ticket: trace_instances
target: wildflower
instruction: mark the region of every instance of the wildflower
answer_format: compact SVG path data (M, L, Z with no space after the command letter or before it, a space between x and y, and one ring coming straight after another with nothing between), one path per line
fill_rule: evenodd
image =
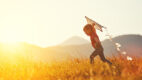
M127 60L132 61L132 57L128 56L127 55Z
M121 44L117 43L115 43L116 47L121 47Z
M124 50L122 53L122 54L126 55L127 54Z

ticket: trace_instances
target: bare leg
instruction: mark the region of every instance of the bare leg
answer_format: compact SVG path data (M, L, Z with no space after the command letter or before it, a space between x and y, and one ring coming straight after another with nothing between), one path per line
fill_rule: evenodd
M100 51L99 54L100 57L103 62L106 62L111 65L112 63L104 57L104 55L103 51Z
M93 64L94 62L94 57L98 55L98 51L95 50L90 56L90 63Z

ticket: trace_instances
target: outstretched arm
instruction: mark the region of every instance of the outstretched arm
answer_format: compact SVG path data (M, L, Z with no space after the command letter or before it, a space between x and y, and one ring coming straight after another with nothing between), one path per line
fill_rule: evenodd
M91 38L92 45L95 49L96 47L96 45L101 44L101 43L98 36L96 32L96 30L94 26L96 25L94 24L92 24L92 30L93 32Z
M92 32L93 30L94 39L96 43L101 41L99 39L99 38L96 32L96 30L94 26L95 26L95 23L92 24L92 30L93 28Z

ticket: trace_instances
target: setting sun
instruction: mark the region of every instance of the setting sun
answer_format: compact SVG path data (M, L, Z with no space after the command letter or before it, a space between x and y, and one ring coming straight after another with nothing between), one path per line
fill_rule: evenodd
M142 0L0 0L0 80L142 80L142 8Z

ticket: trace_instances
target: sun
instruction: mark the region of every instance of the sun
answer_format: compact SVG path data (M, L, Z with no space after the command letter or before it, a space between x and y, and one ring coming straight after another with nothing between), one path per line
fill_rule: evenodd
M1 39L0 37L0 44L2 44L2 49L3 53L8 54L13 54L11 55L18 54L20 53L16 52L21 48L19 43L22 42L21 38L19 37L20 35L20 33L17 33L15 29L15 31L11 30L5 30L4 29L3 34L0 35Z
M28 39L24 37L29 35L26 34L26 31L24 35L24 31L23 33L21 29L20 31L17 27L10 26L12 27L8 27L2 28L2 31L0 33L0 42L5 43L15 44L15 43L23 41L24 39Z

